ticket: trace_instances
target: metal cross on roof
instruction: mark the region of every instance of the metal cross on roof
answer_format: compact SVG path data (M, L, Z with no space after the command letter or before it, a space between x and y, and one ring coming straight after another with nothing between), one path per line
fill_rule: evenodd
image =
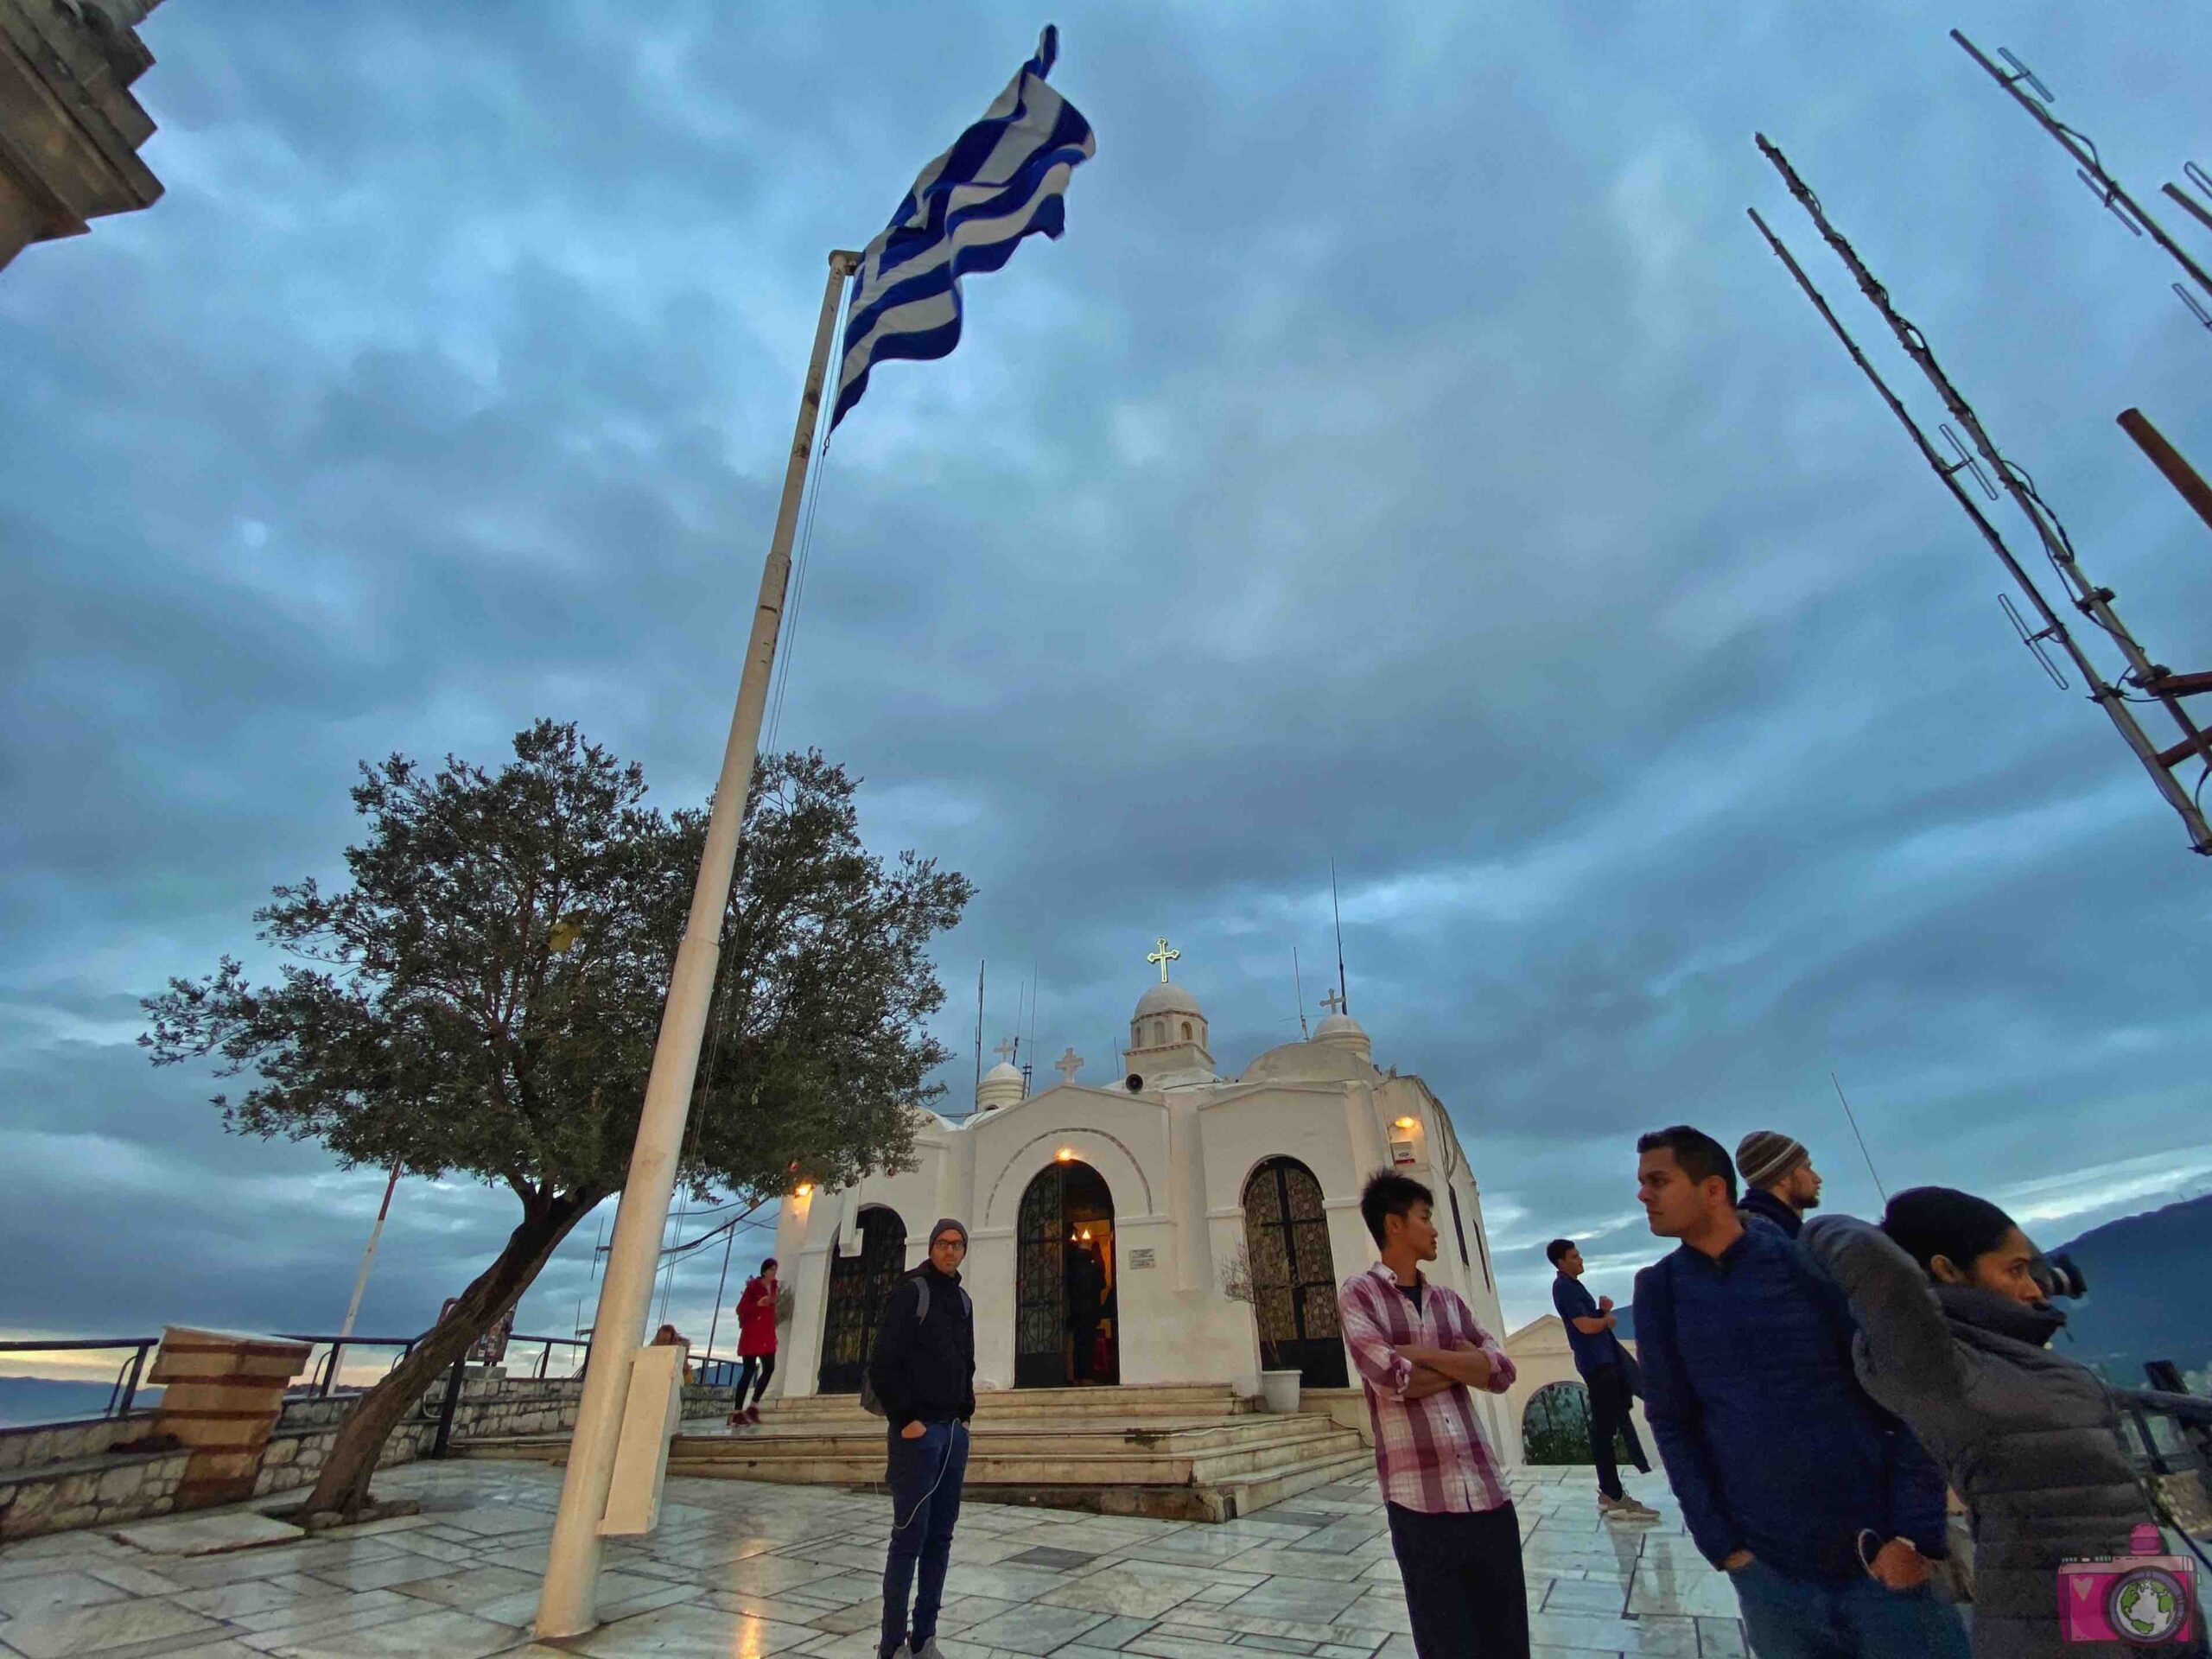
M1178 950L1170 948L1168 940L1163 936L1157 940L1157 948L1146 957L1147 962L1159 964L1161 983L1169 982L1168 963L1179 959L1182 953Z
M1075 1076L1085 1062L1081 1057L1077 1056L1071 1045L1065 1048L1062 1056L1053 1064L1062 1076L1065 1082L1072 1082Z
M999 1056L1002 1061L1010 1063L1012 1056L1018 1052L1018 1039L1002 1039L1001 1043L992 1051Z
M1343 1012L1346 1005L1344 999L1337 992L1332 991L1322 1000L1322 1006L1327 1008L1332 1015Z

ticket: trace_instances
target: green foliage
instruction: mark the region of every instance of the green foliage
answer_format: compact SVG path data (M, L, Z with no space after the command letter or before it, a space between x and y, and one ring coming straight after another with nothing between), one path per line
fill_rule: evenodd
M623 1183L671 969L704 839L705 810L663 814L644 804L644 775L563 724L543 721L515 738L515 760L495 772L451 757L434 773L398 755L363 771L352 795L367 832L346 855L351 886L328 894L312 878L282 887L256 917L261 939L288 957L275 983L254 983L237 959L145 1001L156 1065L216 1055L226 1077L250 1071L256 1080L240 1098L215 1097L238 1132L323 1141L342 1161L507 1184L531 1213L558 1193L601 1198ZM750 796L736 880L721 931L722 968L698 1074L682 1178L699 1197L713 1188L763 1202L803 1178L832 1187L911 1157L912 1110L934 1097L926 1076L949 1056L919 1028L943 998L925 951L931 936L956 922L972 890L966 880L909 852L887 863L861 846L852 779L815 752L764 759Z

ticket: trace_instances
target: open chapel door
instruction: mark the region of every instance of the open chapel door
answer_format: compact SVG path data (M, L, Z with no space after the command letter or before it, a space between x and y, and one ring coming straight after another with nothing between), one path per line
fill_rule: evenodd
M1306 1388L1347 1387L1348 1374L1338 1306L1336 1281L1321 1188L1310 1170L1297 1160L1278 1156L1261 1163L1246 1183L1243 1204L1255 1309L1264 1370L1297 1370Z
M1060 1387L1118 1382L1118 1303L1114 1293L1113 1203L1104 1179L1090 1165L1073 1160L1048 1165L1032 1180L1023 1195L1017 1223L1017 1266L1014 1387Z

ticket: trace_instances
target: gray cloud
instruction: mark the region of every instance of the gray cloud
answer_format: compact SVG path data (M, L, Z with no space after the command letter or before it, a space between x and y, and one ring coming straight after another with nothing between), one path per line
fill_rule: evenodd
M2093 709L2048 689L1995 612L1999 575L1740 215L1759 204L1929 419L1938 411L1749 146L1755 126L1785 146L2046 493L2162 661L2212 663L2201 531L2109 423L2136 404L2203 461L2202 336L2164 289L2171 273L2088 201L2063 158L1910 6L1815 16L1776 3L1695 20L1652 8L1362 22L1154 6L1065 11L1062 82L1101 133L1071 194L1069 235L972 286L969 338L949 362L887 369L828 458L781 735L851 763L877 846L917 845L978 879L976 906L944 949L946 1040L965 1045L974 961L991 960L995 1028L1034 964L1039 1046L1109 1063L1155 931L1175 933L1229 1068L1293 1033L1291 946L1317 995L1330 945L1326 861L1338 858L1354 1000L1383 1061L1427 1077L1473 1149L1516 1319L1541 1311L1543 1238L1587 1230L1602 1273L1650 1256L1627 1190L1636 1130L1686 1116L1728 1136L1773 1123L1815 1144L1838 1208L1876 1205L1827 1083L1842 1076L1889 1184L1936 1179L2005 1193L2054 1233L2200 1179L2205 871ZM340 1317L381 1180L302 1147L226 1139L199 1077L143 1065L131 999L248 941L248 914L273 882L336 870L353 761L392 751L490 758L534 715L578 718L680 802L702 794L718 748L827 247L858 244L1028 49L1034 21L984 7L742 20L711 5L334 8L310 35L203 0L149 22L161 205L26 255L0 279L0 540L9 676L0 759L0 1137L12 1167L0 1326L142 1330L171 1318L322 1327ZM2184 156L2207 24L1969 4L1961 26L2033 60L2114 166L2147 194ZM409 1182L386 1236L364 1323L419 1326L510 1224L499 1194ZM556 1261L523 1323L565 1332L589 1267L588 1236ZM680 1274L671 1306L702 1332L720 1253Z

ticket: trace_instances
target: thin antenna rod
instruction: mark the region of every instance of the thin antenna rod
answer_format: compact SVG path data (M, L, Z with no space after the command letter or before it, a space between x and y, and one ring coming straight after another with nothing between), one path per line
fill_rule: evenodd
M1832 1071L1831 1079L1873 1180L1885 1209L1888 1204L1887 1195L1874 1166L1855 1116L1835 1073Z
M1341 1011L1349 1014L1349 1001L1344 960L1340 907L1338 900L1336 863L1332 854L1330 862L1332 882L1332 912L1334 918L1339 983L1339 996L1343 1005Z
M2185 736L2181 746L2160 753L2125 705L2124 694L2107 682L2063 629L2052 632L2057 619L2030 583L2027 591L2046 619L2046 633L2069 650L2093 688L2091 699L2102 706L2146 769L2161 794L2183 819L2196 852L2212 855L2212 828L2169 768L2194 754L2212 760L2212 738L2199 731L2174 695L2160 687L2168 672L2152 663L2110 607L2111 590L2094 586L2083 574L2061 525L2023 472L1999 454L1978 416L1944 373L1922 332L1898 313L1885 288L1827 219L1818 200L1779 149L1760 133L1755 141L1838 257L1848 266L1866 297L1879 310L1905 351L1925 375L2037 533L2051 562L2080 609L2113 639L2132 667L2128 677L2164 705ZM1760 229L1907 427L1910 418L1874 372L1793 259L1754 212ZM1954 482L1952 487L2019 581L2025 576ZM1914 427L1916 440L1939 471L1950 475Z
M984 1012L984 979L985 960L979 959L977 1007L976 1029L974 1043L976 1082L975 1086L975 1096L971 1098L971 1111L975 1098L979 1098L982 1071L982 1035Z
M1033 959L1029 1009L1029 1032L1032 1064L1034 1062L1038 998L1038 963ZM1025 1077L1030 1069L1025 1065Z
M1294 944L1294 971L1296 1003L1302 1037L1310 1039L1310 1032L1304 1009L1302 986L1302 976L1300 972L1297 947Z
M2199 286L2212 294L2212 277L2158 226L2104 168L2093 145L2072 129L2053 118L2041 105L2020 91L2018 75L2006 75L1957 29L1949 30L1951 37L2082 165L2107 206L2118 201L2184 270Z

